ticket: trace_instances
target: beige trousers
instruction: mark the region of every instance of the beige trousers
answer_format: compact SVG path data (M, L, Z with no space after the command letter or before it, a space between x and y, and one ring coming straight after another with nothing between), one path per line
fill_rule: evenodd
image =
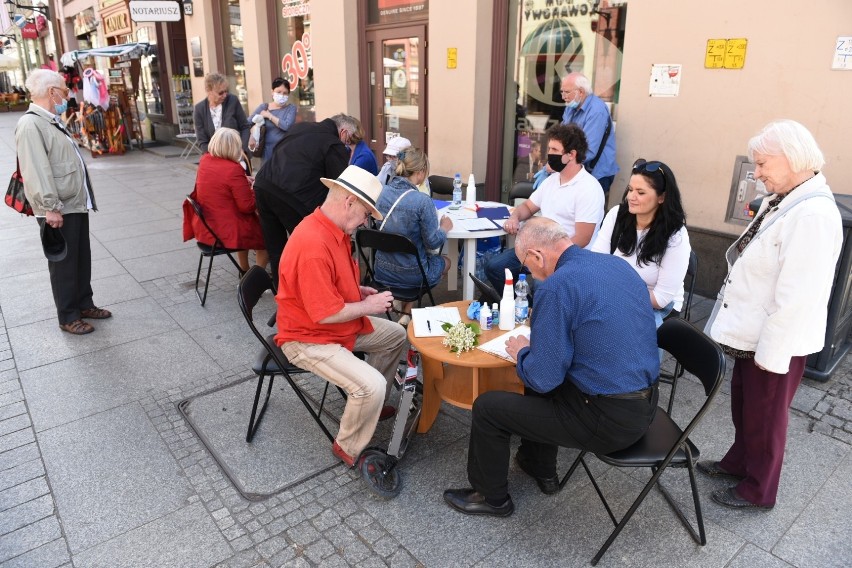
M374 329L372 333L358 336L353 350L367 353L367 361L363 361L354 356L352 352L338 344L315 344L299 342L286 342L280 347L292 364L313 373L342 388L348 396L336 441L349 456L356 457L369 443L375 431L381 409L388 396L401 358L407 344L405 328L396 323L383 318L369 317Z

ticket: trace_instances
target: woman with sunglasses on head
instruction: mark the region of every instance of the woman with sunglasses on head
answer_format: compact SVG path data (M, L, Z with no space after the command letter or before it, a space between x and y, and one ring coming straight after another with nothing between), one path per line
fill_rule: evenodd
M206 74L205 79L206 98L195 105L193 115L197 144L206 153L210 139L219 128L225 127L237 130L240 134L243 152L248 149L249 130L251 126L237 97L229 92L228 78L218 72Z
M290 83L284 79L279 77L272 80L272 102L260 104L250 117L252 123L259 118L264 119L265 131L263 151L261 158L261 163L265 162L271 157L273 148L283 137L286 131L296 122L297 106L289 102L290 88ZM254 141L250 139L249 144L249 150L255 152Z
M843 239L842 218L822 170L825 159L812 134L802 125L789 119L772 122L748 142L748 158L755 164L754 176L772 196L765 197L754 220L726 252L728 274L706 328L709 334L734 360L731 384L731 410L735 431L733 443L721 461L700 461L696 468L705 475L736 481L734 485L712 492L712 499L725 507L770 509L775 505L785 451L789 408L803 376L807 356L824 348L828 307ZM838 279L848 278L848 274L839 274Z
M679 190L673 173L667 165L658 161L647 161L640 159L634 164L629 183L621 203L607 214L591 248L595 252L611 254L622 257L631 264L648 287L650 302L654 310L657 327L661 325L664 317L674 310L681 310L684 298L683 282L688 266L691 249Z

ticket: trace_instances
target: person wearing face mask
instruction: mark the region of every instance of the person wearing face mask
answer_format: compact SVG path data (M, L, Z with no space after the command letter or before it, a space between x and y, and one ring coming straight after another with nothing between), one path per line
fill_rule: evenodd
M285 132L295 123L297 110L296 105L289 103L290 85L288 81L280 77L273 80L272 85L272 102L260 104L248 120L253 123L256 117L262 117L266 128L265 133L263 152L261 164L271 158L273 147L284 137ZM249 151L255 151L254 141L249 139Z
M251 124L247 119L238 98L234 95L229 93L229 85L227 77L216 72L205 75L205 86L207 97L195 106L193 115L197 142L202 151L207 152L207 146L214 132L222 127L231 128L240 132L243 151L247 151Z
M94 327L83 319L106 319L112 315L109 311L95 306L91 284L91 258L88 210L98 211L86 166L76 144L67 132L59 117L66 111L69 91L61 74L51 70L40 69L31 72L26 82L32 101L27 112L18 121L15 132L16 151L27 197L42 233L48 227L59 230L66 246L65 254L48 255L48 268L60 329L75 336L94 332Z
M591 83L582 73L575 72L568 75L561 81L561 94L566 106L563 116L563 124L576 124L584 131L588 146L588 151L584 163L586 167L599 182L604 192L607 193L612 184L615 175L619 170L616 160L615 133L609 110L604 102L592 92Z
M547 165L554 173L547 177L525 202L515 208L503 227L508 234L515 235L523 222L538 213L559 223L566 231L574 244L584 249L591 243L597 228L604 215L605 197L598 182L583 166L588 150L585 136L581 128L574 124L559 124L551 127L547 133ZM487 278L496 289L502 289L505 279L504 268L509 268L516 279L522 267L513 249L508 249L488 259L485 269Z
M266 160L256 174L253 185L265 243L274 275L278 275L278 263L287 240L299 223L325 200L328 189L319 179L324 177L334 179L349 166L350 152L347 148L357 127L356 119L342 113L316 123L302 122L294 124L274 147L270 158Z

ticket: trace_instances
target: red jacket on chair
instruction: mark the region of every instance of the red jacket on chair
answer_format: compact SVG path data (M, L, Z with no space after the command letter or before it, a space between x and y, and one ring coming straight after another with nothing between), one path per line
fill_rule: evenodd
M200 206L206 221L222 242L225 247L231 249L241 249L264 250L265 246L258 216L256 210L254 193L241 165L230 160L205 154L200 161L196 179L196 185L192 196ZM200 219L196 218L193 208L185 202L184 213L184 241L193 238L202 244L212 245L215 240Z

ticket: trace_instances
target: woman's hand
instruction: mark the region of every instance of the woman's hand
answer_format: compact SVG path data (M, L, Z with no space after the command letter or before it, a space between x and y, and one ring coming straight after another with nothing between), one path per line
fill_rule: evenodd
M272 120L274 116L272 113L267 110L263 110L260 114L262 117L268 120Z
M45 216L45 220L48 225L54 228L60 228L63 226L64 220L61 212L57 211L48 211Z
M449 232L453 228L453 224L452 219L445 215L440 220L440 229L445 232Z

